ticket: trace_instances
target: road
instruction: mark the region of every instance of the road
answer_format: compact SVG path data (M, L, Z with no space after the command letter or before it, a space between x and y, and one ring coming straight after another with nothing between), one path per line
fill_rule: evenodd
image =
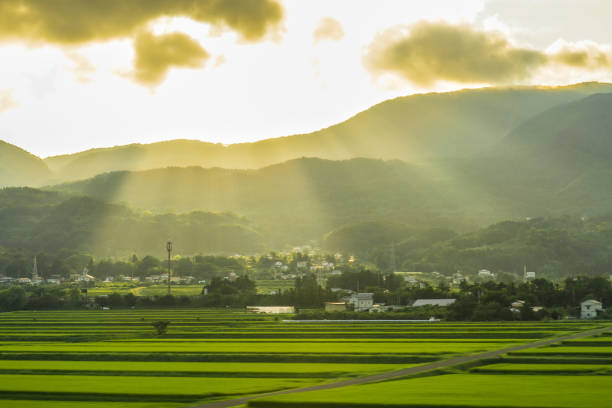
M220 401L210 402L192 408L226 408L244 404L252 400L265 397L297 393L331 389L362 384L395 378L419 374L429 371L443 368L447 368L458 365L499 356L512 352L550 345L561 341L577 339L595 335L612 330L612 326L606 327L548 339L526 344L518 345L496 350L471 355L461 356L422 365L389 372L331 383L321 384L307 387L285 390Z

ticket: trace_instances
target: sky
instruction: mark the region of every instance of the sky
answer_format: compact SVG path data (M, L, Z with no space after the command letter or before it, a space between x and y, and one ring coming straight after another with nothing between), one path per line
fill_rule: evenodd
M524 85L561 85L587 81L612 81L612 30L607 20L612 13L610 0L151 0L65 0L61 3L44 0L0 0L0 138L42 157L101 147L175 139L192 139L229 144L314 131L342 121L386 99L422 92L447 91L470 87Z

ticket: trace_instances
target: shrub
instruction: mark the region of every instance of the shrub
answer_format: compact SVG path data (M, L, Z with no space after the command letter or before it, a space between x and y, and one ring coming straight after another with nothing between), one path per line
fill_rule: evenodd
M166 333L167 332L170 321L166 321L161 320L152 322L153 326L156 331L157 335L162 335Z

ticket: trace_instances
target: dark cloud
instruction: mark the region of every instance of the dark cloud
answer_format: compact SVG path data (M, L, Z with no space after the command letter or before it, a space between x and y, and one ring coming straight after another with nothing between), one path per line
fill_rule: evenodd
M546 62L546 58L541 52L524 48L514 47L501 33L489 33L475 30L468 25L452 25L445 23L420 22L408 28L402 27L391 29L377 36L369 46L364 57L364 62L367 68L374 72L393 72L419 85L430 85L439 80L467 83L494 83L511 82L529 77L534 70Z
M570 43L560 43L550 52L516 46L502 33L482 31L466 24L460 25L453 25L443 22L420 22L408 27L396 27L379 34L367 48L363 58L364 65L373 73L394 73L420 86L428 86L438 81L448 81L462 83L485 83L496 84L513 83L528 79L539 69L546 66L562 66L587 70L593 70L611 67L612 61L609 51L605 50L598 44L590 42Z
M572 67L592 70L604 68L610 68L612 65L612 59L609 52L602 49L598 44L590 42L583 42L576 44L564 43L549 55L551 62Z
M48 0L0 0L0 40L13 40L34 43L47 43L69 46L121 38L134 38L135 54L134 79L142 83L151 84L159 83L171 67L199 67L209 55L196 41L183 34L176 33L157 37L144 33L147 23L161 17L186 17L199 22L208 23L219 28L228 28L237 32L245 41L257 41L276 28L282 19L283 11L277 0Z
M269 29L277 25L283 17L282 7L276 0L57 0L0 0L0 39L11 39L62 44L77 44L131 36L138 29L148 22L161 17L181 16L216 25L226 26L240 33L244 39L254 41L263 37Z
M177 32L158 36L154 36L149 33L141 33L136 38L134 46L135 50L134 69L134 79L142 84L151 85L156 85L163 81L169 69L173 67L177 67L196 68L202 66L209 57L209 54L201 47L199 43L183 33Z
M340 41L344 37L345 33L343 28L340 22L330 17L323 17L319 22L313 33L313 36L315 43L319 41L324 40Z

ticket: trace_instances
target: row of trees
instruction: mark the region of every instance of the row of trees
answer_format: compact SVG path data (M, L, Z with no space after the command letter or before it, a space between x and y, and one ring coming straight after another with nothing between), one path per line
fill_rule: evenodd
M135 255L125 260L118 260L104 259L97 261L90 255L84 254L72 254L68 252L62 252L54 254L40 253L33 253L17 250L0 250L0 275L16 278L32 276L34 260L36 256L37 269L40 276L44 278L59 278L66 279L72 274L81 274L85 267L90 274L101 280L111 277L116 278L123 276L143 279L148 276L165 273L167 269L167 261L150 255L140 258ZM192 276L198 279L204 279L208 280L216 276L220 276L229 272L242 273L246 271L246 263L243 259L223 256L199 256L183 257L173 260L172 265L174 273L179 276Z
M142 280L148 276L161 274L167 272L167 259L149 255L141 257L134 255L121 259L97 259L88 254L61 251L56 253L32 252L21 250L0 248L0 275L16 278L32 276L34 258L36 258L38 273L44 278L67 278L72 274L80 274L85 268L100 281L107 278L136 277ZM271 252L257 256L227 256L211 255L175 256L172 261L172 266L175 276L192 276L198 280L207 280L233 272L239 275L247 272L261 279L271 279L281 271L276 264L281 263L283 273L307 272L312 264L323 262L337 262L333 255L310 255L298 252L280 254Z
M541 279L519 284L512 284L490 282L471 284L463 282L458 289L451 289L444 285L434 286L385 288L384 283L370 286L365 290L372 291L376 302L399 305L410 305L417 298L455 298L457 302L446 308L406 308L398 312L391 312L387 317L402 318L427 318L432 316L452 320L494 321L499 320L533 320L547 318L557 319L569 315L577 315L579 303L587 299L596 299L607 305L612 304L612 287L609 281L602 278L580 277L567 279L560 284ZM243 307L249 305L291 305L300 308L321 308L324 302L338 300L343 294L323 287L319 284L315 275L310 274L296 280L296 287L271 295L257 294L254 281L245 275L233 280L215 277L207 287L208 293L195 296L158 296L146 297L115 293L94 298L94 304L100 307L173 307L180 306L203 307ZM20 287L16 286L0 291L0 310L80 308L86 306L86 299L78 287L45 286L41 287ZM525 302L518 312L511 310L510 305L519 300ZM365 273L352 273L363 280ZM310 313L310 317L330 316ZM355 318L354 314L346 314L347 318ZM534 311L533 306L541 306Z

